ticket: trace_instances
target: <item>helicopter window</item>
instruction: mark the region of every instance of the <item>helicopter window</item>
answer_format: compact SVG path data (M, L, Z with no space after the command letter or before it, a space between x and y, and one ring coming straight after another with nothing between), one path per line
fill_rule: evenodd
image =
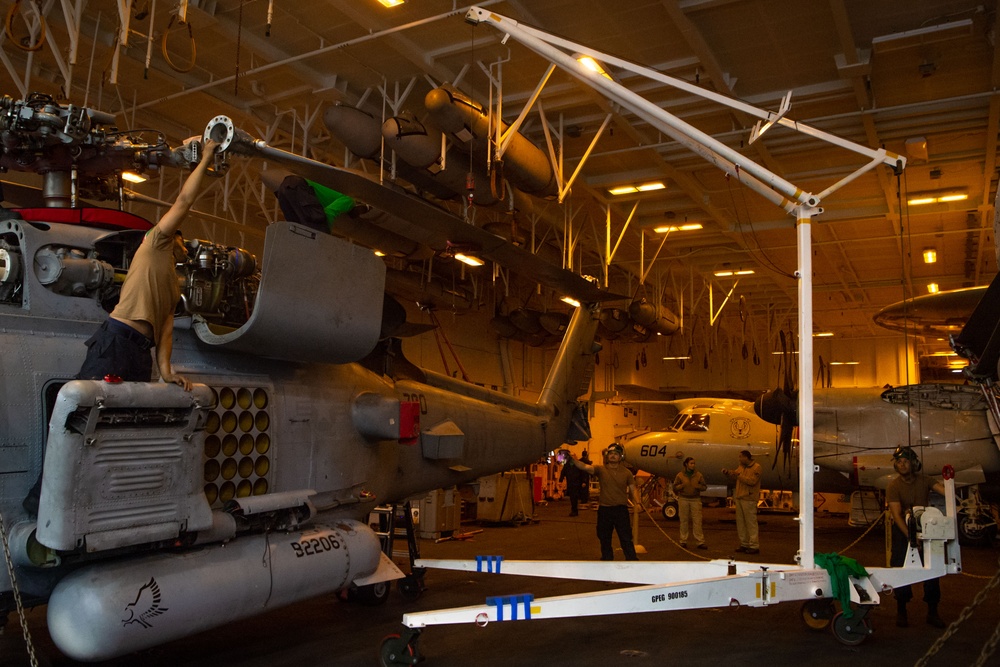
M707 431L709 427L710 415L706 414L694 414L689 416L689 419L684 424L682 430L687 431Z

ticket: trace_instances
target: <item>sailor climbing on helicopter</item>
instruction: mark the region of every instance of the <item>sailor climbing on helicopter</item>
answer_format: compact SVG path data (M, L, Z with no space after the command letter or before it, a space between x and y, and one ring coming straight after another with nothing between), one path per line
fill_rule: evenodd
M149 350L155 346L157 364L160 376L165 382L177 384L190 392L191 382L183 376L174 373L171 364L174 311L181 294L174 265L186 259L186 250L179 228L198 196L205 173L218 145L216 141L207 139L199 163L185 183L173 205L147 234L135 255L123 286L118 304L107 319L87 342L88 352L77 379L103 379L108 375L115 375L126 381L150 382L152 378L152 361Z

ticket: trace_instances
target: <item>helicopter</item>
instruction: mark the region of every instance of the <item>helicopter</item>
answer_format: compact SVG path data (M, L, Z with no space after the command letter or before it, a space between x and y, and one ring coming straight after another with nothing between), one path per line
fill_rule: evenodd
M600 289L576 274L542 266L535 275L586 304L575 309L537 401L526 400L415 367L399 354L391 335L401 324L400 305L384 293L386 266L369 248L289 222L275 222L266 230L262 260L244 249L200 239L187 240L188 258L176 268L183 292L174 331L172 365L195 383L191 392L163 383L75 380L89 336L113 306L132 255L151 223L124 211L80 205L83 197L121 198L121 170L186 168L197 162L198 140L173 149L161 137L149 143L117 129L109 115L35 94L23 100L0 98L0 168L43 175L43 208L4 209L0 225L0 383L0 518L6 567L0 570L0 615L47 603L47 626L57 648L77 661L110 659L325 593L349 590L362 600L380 601L403 574L382 551L378 535L365 521L375 507L531 463L567 441L587 438L586 410L576 403L594 370ZM213 169L220 172L235 153L282 162L338 186L357 186L370 204L403 202L414 227L426 223L474 237L484 254L531 265L530 254L413 197L369 185L343 170L271 149L216 117L202 138L223 136ZM25 502L29 489L41 479L37 509Z

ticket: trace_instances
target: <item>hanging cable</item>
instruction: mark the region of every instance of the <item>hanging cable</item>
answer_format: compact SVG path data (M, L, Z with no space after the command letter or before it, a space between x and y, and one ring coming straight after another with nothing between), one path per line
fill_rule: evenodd
M165 61L170 68L179 73L188 73L194 68L196 61L196 42L193 33L191 23L187 21L180 21L180 26L186 26L187 28L191 50L190 60L185 67L179 67L172 61L169 55L167 45L168 39L172 26L177 18L176 14L172 15L167 27L163 33L161 40L161 51Z
M912 291L908 289L906 256L912 240L909 236L909 214L908 203L904 206L903 190L909 188L905 185L906 177L905 173L896 176L897 186L897 202L900 212L899 242L900 250L901 284L903 308L904 353L905 357L904 370L905 386L910 387L910 343L909 300L912 295ZM907 389L907 445L912 447L912 437L913 433L910 424L912 417L912 400L909 389ZM904 227L907 235L904 240ZM907 222L904 226L904 217Z
M39 50L45 42L47 30L46 22L42 13L41 8L36 0L33 3L38 18L39 26L39 33L34 43L30 42L31 36L29 27L28 34L22 39L17 39L13 33L13 28L15 17L21 13L19 11L21 0L14 0L6 15L5 26L5 33L10 43L20 50L28 52L33 52ZM29 26L25 17L24 22L27 28Z
M237 38L235 63L234 86L234 95L238 97L239 93L238 91L240 68L241 42L243 22L243 12L244 0L240 0L239 8Z
M749 207L747 202L745 189L741 189L741 193L743 200L743 207L747 212L747 225L749 226L751 235L756 246L756 251L752 249L749 243L744 242L744 250L753 257L759 256L759 263L782 276L795 280L795 276L787 271L780 268L767 254L764 250L758 239L749 214ZM736 219L737 228L741 236L745 236L740 219L739 209L736 203L731 180L728 172L725 177L731 201Z

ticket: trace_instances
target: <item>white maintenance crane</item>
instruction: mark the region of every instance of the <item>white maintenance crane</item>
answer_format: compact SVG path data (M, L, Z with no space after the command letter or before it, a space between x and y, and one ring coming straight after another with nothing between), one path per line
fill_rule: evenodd
M834 582L826 569L815 567L813 509L810 503L800 503L800 549L794 565L715 560L707 562L672 562L518 561L483 555L474 561L421 560L420 567L534 576L619 582L630 587L600 592L536 599L531 594L491 598L481 605L405 614L403 633L384 639L379 653L383 665L415 664L420 658L416 643L425 626L468 622L483 626L495 621L534 620L573 616L618 614L742 605L760 607L786 601L805 601L803 616L821 627L829 622L836 637L846 644L860 644L872 633L867 614L891 589L962 571L957 534L953 474L945 470L946 510L914 508L920 537L911 543L906 564L900 568L866 568L867 575ZM813 447L811 218L822 213L821 200L867 172L886 165L898 174L905 166L905 158L884 149L871 149L787 118L791 96L786 96L777 112L766 111L610 55L602 53L475 6L466 13L467 23L490 25L547 60L552 64L527 106L534 104L554 66L562 69L743 183L796 218L798 254L799 340L799 385L800 498L812 498L814 465ZM752 134L755 141L776 125L849 150L866 160L854 171L817 194L807 192L613 80L590 69L578 60L582 53L601 63L710 100L760 119ZM835 586L848 588L850 604L837 611L833 602ZM507 131L516 131L527 114L527 108ZM503 149L503 136L496 144Z

